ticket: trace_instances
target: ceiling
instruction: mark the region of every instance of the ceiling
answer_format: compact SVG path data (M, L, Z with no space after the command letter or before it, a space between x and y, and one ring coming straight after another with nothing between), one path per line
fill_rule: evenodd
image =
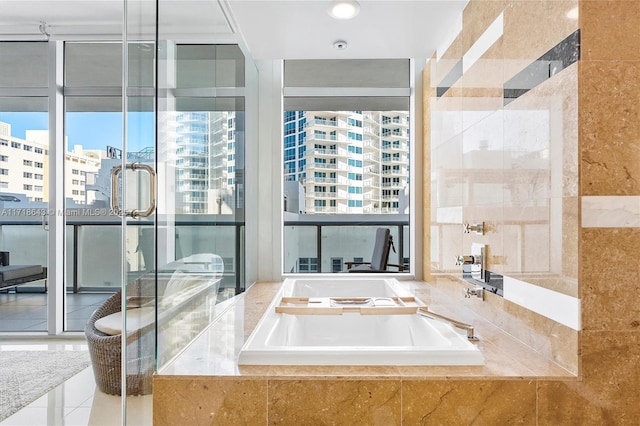
M243 40L253 59L321 59L344 58L417 58L430 56L438 47L442 47L460 22L461 13L468 0L360 0L360 13L352 20L336 20L327 13L332 1L306 0L159 0L159 25L161 37L189 41L214 41ZM122 26L123 0L0 0L0 39L9 40L33 39L40 40L47 38L39 29L41 21L46 21L45 31L54 39L112 39L120 37ZM155 33L155 2L151 0L134 0L128 2L128 26L131 37L149 38ZM332 46L337 39L348 42L347 50L337 50Z

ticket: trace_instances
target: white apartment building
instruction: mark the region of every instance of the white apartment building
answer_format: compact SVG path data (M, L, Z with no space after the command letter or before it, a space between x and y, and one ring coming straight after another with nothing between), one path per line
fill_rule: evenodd
M49 157L48 152L48 130L26 130L25 139L18 138L11 135L11 125L0 122L0 191L4 193L23 194L29 202L48 202L49 185L48 172ZM86 191L87 175L96 174L100 166L101 152L92 150L85 152L81 145L75 145L72 151L67 151L65 155L65 197L77 204L89 204L93 201L91 192Z
M177 187L182 195L176 207L179 213L229 214L233 212L236 178L235 156L236 152L235 129L235 112L184 112L176 114L176 171Z
M305 213L368 213L406 213L408 194L409 172L409 112L404 111L285 111L284 128L284 181L298 181L303 184L305 193Z

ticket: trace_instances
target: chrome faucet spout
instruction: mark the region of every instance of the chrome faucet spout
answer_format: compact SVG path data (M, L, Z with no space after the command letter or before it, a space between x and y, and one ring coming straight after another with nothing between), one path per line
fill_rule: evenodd
M439 319L448 322L454 326L465 330L467 334L467 339L471 341L475 341L479 340L475 335L474 327L472 325L461 322L433 312L428 309L428 307L424 307L422 308L418 308L417 313L423 316L433 319Z

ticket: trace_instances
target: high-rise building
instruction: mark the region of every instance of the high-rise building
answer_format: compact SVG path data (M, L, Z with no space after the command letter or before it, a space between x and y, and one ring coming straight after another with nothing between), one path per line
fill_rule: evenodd
M25 139L18 138L11 135L11 125L0 121L0 192L25 195L25 201L36 202L48 202L49 186L48 170L49 164L49 151L48 132L44 130L27 130ZM86 190L87 176L97 173L100 167L100 153L93 150L86 151L79 145L75 145L73 150L65 152L65 197L77 204L90 204L93 200L93 193Z
M286 111L284 121L284 181L298 181L302 183L305 193L305 213L404 213L408 205L409 161L409 111Z
M182 194L176 207L178 213L202 213L217 214L232 213L236 183L235 156L236 152L235 129L235 112L183 112L175 115L176 177L177 190Z

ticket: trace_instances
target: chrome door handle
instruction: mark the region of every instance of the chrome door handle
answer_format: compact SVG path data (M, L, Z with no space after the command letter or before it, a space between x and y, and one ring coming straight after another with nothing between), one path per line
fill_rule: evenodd
M143 211L139 211L135 209L129 211L120 209L119 204L118 177L122 170L122 165L115 166L111 172L111 201L113 211L118 215L123 216L121 215L129 216L133 218L146 217L150 216L155 210L156 206L156 172L152 167L146 164L136 163L125 164L125 169L135 171L142 170L150 174L150 192L149 207Z

